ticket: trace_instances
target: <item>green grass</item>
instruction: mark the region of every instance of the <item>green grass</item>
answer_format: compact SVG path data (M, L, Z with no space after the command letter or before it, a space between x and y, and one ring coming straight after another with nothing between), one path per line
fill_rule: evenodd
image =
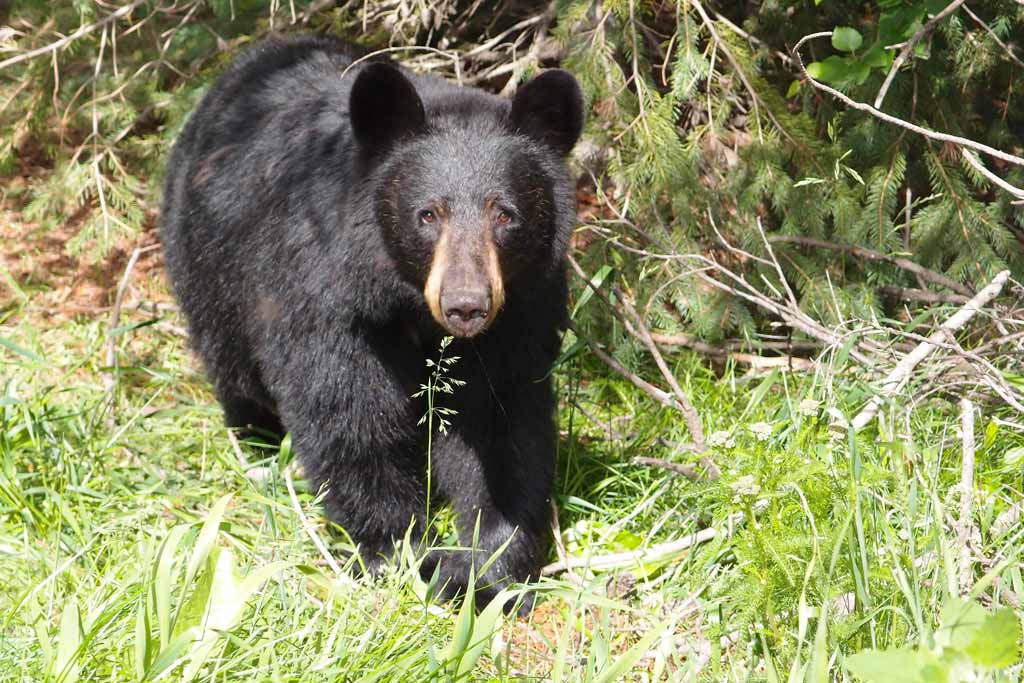
M815 375L746 375L737 367L714 373L693 355L668 358L698 406L722 477L700 482L631 463L636 455L691 461L682 416L657 405L582 352L557 369L561 428L557 497L564 542L570 553L595 556L643 548L714 527L715 538L674 556L612 572L564 574L538 583L539 607L528 620L427 603L411 551L390 571L375 580L334 574L310 538L313 531L342 563L350 546L340 531L327 529L314 496L297 478L297 501L290 497L281 454L242 444L243 463L222 425L216 403L180 337L155 324L120 333L115 392L104 389L105 322L88 318L44 324L27 295L6 305L0 334L0 681L175 681L682 680L853 680L847 664L875 680L973 680L1011 681L1019 678L1019 613L996 609L1024 594L1020 490L1024 434L992 421L988 406L979 422L972 571L961 589L955 533L961 460L957 411L948 403L926 403L908 415L902 401L885 410L881 428L854 435L829 429L830 411L852 415L867 395L849 368L826 369ZM145 322L149 315L126 308L124 324ZM646 370L640 355L623 358Z

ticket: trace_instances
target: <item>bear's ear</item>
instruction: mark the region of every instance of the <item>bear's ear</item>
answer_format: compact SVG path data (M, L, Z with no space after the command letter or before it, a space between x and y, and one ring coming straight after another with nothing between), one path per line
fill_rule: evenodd
M581 134L583 125L583 96L577 81L568 71L552 68L531 80L517 91L512 103L511 120L516 130L550 146L562 154L568 154Z
M393 65L383 62L372 62L361 69L351 90L349 110L352 127L357 142L369 151L386 148L399 138L421 132L425 124L425 115L422 102L412 83Z

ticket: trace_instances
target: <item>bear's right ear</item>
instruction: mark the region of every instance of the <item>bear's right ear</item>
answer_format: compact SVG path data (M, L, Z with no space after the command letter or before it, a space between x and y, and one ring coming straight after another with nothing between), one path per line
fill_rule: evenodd
M551 69L534 78L516 91L511 108L511 120L516 130L555 149L562 154L567 154L571 151L582 131L584 119L582 93L577 81L569 72L559 69Z
M383 62L372 62L361 69L352 87L349 106L351 123L357 143L369 151L386 148L398 139L421 131L425 124L425 114L422 102L412 83L393 65Z

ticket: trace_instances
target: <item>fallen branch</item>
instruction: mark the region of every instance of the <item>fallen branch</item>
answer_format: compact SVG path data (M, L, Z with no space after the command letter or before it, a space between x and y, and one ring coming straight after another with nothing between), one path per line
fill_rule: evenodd
M963 304L968 301L968 297L961 294L944 294L922 289L912 288L906 288L894 286L882 286L878 290L888 297L900 300L919 302L933 304Z
M974 292L967 287L941 274L926 268L908 259L893 256L859 246L842 244L827 241L814 238L792 235L773 235L768 239L774 243L788 243L800 246L840 251L868 260L886 262L912 273L927 281L944 287L967 297L972 296Z
M717 480L720 476L720 469L708 458L703 456L697 465L681 464L657 458L639 456L632 459L633 464L664 469L683 476L692 481L711 480Z
M578 338L585 342L592 352L609 367L627 379L663 406L677 410L681 408L673 395L651 384L626 368L604 351L587 335L582 332L574 322L570 321L568 326Z
M678 402L685 419L697 452L702 452L706 450L706 444L702 424L698 413L687 395L682 389L674 375L668 367L642 320L626 296L620 294L620 298L628 316L632 319L641 339L650 352L663 376L671 388Z
M650 546L644 550L631 551L588 557L569 557L543 567L540 572L542 576L550 576L574 569L607 570L631 568L671 560L693 546L712 540L719 534L715 528L707 528L678 540Z
M961 592L965 594L969 591L973 583L970 544L973 528L972 524L974 485L975 443L974 404L967 398L963 398L960 403L961 409L962 461L960 491L960 509L957 538L959 581Z
M732 351L703 342L688 335L670 335L651 332L651 336L654 342L661 346L676 347L684 347L720 360L730 360L747 365L755 369L780 368L794 370L815 370L816 364L812 360L787 355L775 356L762 356L754 354Z
M856 430L863 428L875 417L886 399L894 395L906 382L917 365L927 357L936 348L973 318L976 313L998 295L1009 278L1011 272L1007 270L1000 273L984 288L971 299L955 314L944 323L926 340L919 344L899 362L883 381L880 390L868 403L852 421L852 427Z
M1024 166L1024 159L972 140L958 136L934 131L908 122L884 112L868 104L855 101L841 92L814 79L807 71L799 52L799 48L807 41L814 38L831 37L832 31L826 31L810 34L804 37L793 47L793 53L797 60L803 75L813 87L831 95L853 109L867 113L884 121L911 131L933 140L951 143L977 150L991 156L1016 165Z
M583 279L600 300L608 306L624 324L627 330L641 341L647 347L660 371L674 393L678 409L683 413L692 439L698 452L706 451L706 445L700 417L689 398L678 383L674 375L668 367L643 321L627 297L618 292L618 297L625 310L625 314L610 301L606 295L595 286L570 253L566 258L576 274Z
M908 40L904 43L902 49L894 60L890 69L874 101L874 105L876 109L881 107L884 99L898 71L904 63L916 44L926 35L933 30L937 23L954 12L966 0L954 0L928 21Z
M43 47L20 54L0 62L0 70L12 65L54 52L61 49L72 42L89 33L129 14L135 9L145 3L148 0L134 0L133 2L116 10L112 13L101 19L81 27L71 34Z

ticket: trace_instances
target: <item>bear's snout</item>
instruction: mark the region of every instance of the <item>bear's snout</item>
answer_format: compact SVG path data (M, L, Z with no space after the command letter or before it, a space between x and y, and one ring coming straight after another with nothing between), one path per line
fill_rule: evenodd
M471 337L482 331L488 323L491 302L490 292L482 288L461 288L450 292L446 291L441 294L441 307L444 317L444 326L450 331L460 337Z

